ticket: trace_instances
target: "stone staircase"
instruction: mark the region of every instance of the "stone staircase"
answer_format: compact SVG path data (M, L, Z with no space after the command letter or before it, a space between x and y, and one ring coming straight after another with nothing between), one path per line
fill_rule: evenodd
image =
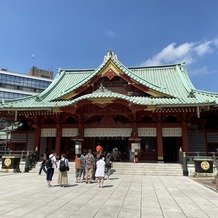
M113 165L112 169L112 173L115 175L145 175L158 176L156 175L163 176L181 176L183 175L183 171L180 164L176 163L140 163L120 162L114 162ZM74 173L75 171L75 166L74 162L69 162L70 172ZM35 167L29 172L33 172L38 173L39 169L39 163L37 163ZM21 167L21 171L23 171L23 167ZM22 166L24 166L23 163Z
M113 174L126 175L149 175L154 176L158 175L163 176L182 176L183 174L183 172L180 164L176 163L177 164L161 163L132 163L120 162L116 162L114 163L113 164L113 169L112 167Z

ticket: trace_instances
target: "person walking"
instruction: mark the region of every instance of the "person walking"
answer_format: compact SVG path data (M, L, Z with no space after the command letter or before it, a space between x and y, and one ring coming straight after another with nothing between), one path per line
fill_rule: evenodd
M51 187L51 183L54 172L54 167L56 166L57 169L56 156L56 154L54 150L52 150L48 160L47 159L45 163L47 170L47 174L46 178L48 185L48 187Z
M85 180L85 158L86 152L84 151L82 155L80 157L82 160L82 171L81 172L82 180Z
M101 155L99 160L97 161L96 165L96 169L95 176L98 180L98 182L99 188L103 188L104 179L105 175L105 164L104 157L105 156Z
M103 150L102 146L100 144L99 142L96 148L97 155L96 155L99 160L101 153L102 155Z
M96 179L95 175L96 169L96 164L97 162L100 158L100 156L97 157L97 154L93 154L94 158L94 162L93 173L93 178L94 182Z
M90 183L92 183L93 171L95 163L94 156L93 156L90 148L88 151L88 153L85 157L85 162L86 178L86 184L88 184L88 177L90 181Z
M82 166L82 159L80 157L82 156L79 154L77 154L75 160L75 169L76 183L80 183L81 182L81 178Z
M105 172L107 176L108 181L109 179L109 177L111 174L112 163L110 154L108 153L105 159Z
M58 163L59 174L58 179L58 184L62 187L66 187L68 184L68 177L67 172L69 169L69 162L67 158L66 159L66 155L64 152L61 156L61 158Z
M39 175L41 175L42 169L45 173L46 175L47 173L46 166L45 165L46 159L43 158L40 164Z
M113 161L117 161L118 160L119 152L117 147L115 147L112 149L112 153Z

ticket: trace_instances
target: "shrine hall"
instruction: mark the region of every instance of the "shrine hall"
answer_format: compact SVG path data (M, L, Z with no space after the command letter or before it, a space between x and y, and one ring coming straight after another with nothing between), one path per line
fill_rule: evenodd
M188 152L210 152L217 151L218 147L218 94L196 89L191 81L184 64L176 64L161 66L146 66L128 67L123 64L113 52L109 51L103 59L102 63L94 69L58 69L55 79L43 92L34 96L11 100L0 100L0 117L22 124L11 133L10 150L23 150L30 151L37 150L39 154L49 154L51 150L55 150L58 157L64 152L70 160L74 159L78 147L82 151L89 149L95 150L97 144L101 144L104 151L111 153L114 148L118 149L120 161L131 161L137 155L138 160L144 162L148 161L179 162L179 149Z

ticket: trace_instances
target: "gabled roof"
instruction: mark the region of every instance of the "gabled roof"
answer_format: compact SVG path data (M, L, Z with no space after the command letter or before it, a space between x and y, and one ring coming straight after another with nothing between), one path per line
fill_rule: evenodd
M118 60L116 55L112 52L108 52L104 59L103 63L97 69L83 69L77 70L63 69L59 69L55 78L48 88L38 95L37 96L14 100L7 100L0 102L0 110L14 110L31 109L35 110L40 109L46 109L54 107L62 107L71 105L83 100L102 98L111 98L122 99L131 103L139 105L171 107L206 105L216 105L218 102L218 93L212 93L195 89L183 65L179 64L163 66L149 67L126 67ZM139 97L133 96L129 96L110 91L101 91L97 90L91 93L78 97L76 90L82 87L88 87L93 79L103 74L105 68L113 68L120 75L127 77L136 84L139 84L147 88L152 97L148 97L147 95ZM63 96L74 96L68 99ZM157 95L153 94L155 93L160 93Z

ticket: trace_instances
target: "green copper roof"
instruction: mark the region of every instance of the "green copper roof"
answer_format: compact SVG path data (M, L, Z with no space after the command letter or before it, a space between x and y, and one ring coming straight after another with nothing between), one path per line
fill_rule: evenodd
M30 109L46 109L54 107L61 107L74 104L82 100L98 98L116 98L125 100L133 104L149 106L172 106L176 107L179 106L206 105L210 104L213 105L218 103L218 93L212 93L195 89L189 78L189 77L183 65L179 64L174 65L151 67L130 67L128 68L121 63L113 52L109 52L104 58L103 63L98 68L94 69L75 70L59 69L57 74L54 80L47 89L37 96L14 100L5 100L0 102L0 110L21 109L29 108ZM95 92L88 94L69 100L58 100L63 96L72 92L78 88L89 83L89 81L97 75L109 62L110 61L121 71L137 83L141 84L155 91L162 93L168 97L143 97L129 96L110 91L106 91L96 90Z

